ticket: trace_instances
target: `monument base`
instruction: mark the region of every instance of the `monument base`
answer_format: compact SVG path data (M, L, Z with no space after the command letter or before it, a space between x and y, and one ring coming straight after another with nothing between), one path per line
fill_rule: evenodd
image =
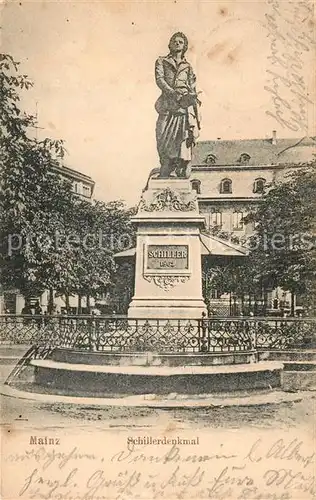
M154 298L148 298L140 299L139 298L132 300L128 310L128 317L136 319L180 319L184 318L193 319L200 319L203 313L207 312L205 304L202 298L199 300L189 299L171 299L157 300Z
M205 219L199 212L196 194L192 189L189 179L150 179L147 190L143 193L136 216L132 220L137 226L137 236L135 278L135 293L128 311L128 318L162 318L170 319L193 318L201 318L206 309L202 294L201 251L200 230L205 225Z

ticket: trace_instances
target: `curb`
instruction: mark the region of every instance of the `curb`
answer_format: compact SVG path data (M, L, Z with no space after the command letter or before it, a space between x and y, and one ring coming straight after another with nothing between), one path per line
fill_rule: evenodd
M0 387L0 395L10 397L43 403L60 403L78 405L93 405L105 407L139 407L167 409L213 408L259 406L270 404L276 404L300 402L304 397L311 397L310 395L295 393L296 394L277 391L273 391L267 394L261 394L239 397L221 397L207 396L203 397L199 396L190 399L181 395L177 395L173 398L168 398L156 400L154 395L129 396L124 398L116 398L86 397L55 395L32 393L15 389L4 385Z

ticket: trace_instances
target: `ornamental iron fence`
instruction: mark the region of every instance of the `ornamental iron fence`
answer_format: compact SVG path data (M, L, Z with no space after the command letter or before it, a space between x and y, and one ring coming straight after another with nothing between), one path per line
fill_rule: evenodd
M151 351L159 353L197 353L238 352L253 350L301 348L311 346L315 340L316 318L256 318L252 317L222 318L215 317L196 319L134 319L117 316L43 316L1 315L0 320L0 344L23 344L40 348L39 353L59 347L101 352L134 352Z

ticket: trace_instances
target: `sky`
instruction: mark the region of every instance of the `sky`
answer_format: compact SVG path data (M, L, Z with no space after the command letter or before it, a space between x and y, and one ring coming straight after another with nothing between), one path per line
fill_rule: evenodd
M189 49L186 56L197 74L197 87L200 92L202 124L199 140L254 138L270 137L275 128L279 137L301 137L305 135L315 135L313 106L303 98L292 105L293 111L302 110L305 126L282 123L273 116L279 110L287 118L289 97L298 97L293 83L302 77L308 99L314 98L315 81L311 76L315 67L315 45L311 40L310 1L306 0L306 8L295 12L295 3L273 0L250 2L187 1L183 0L147 1L29 1L4 2L1 12L2 33L1 38L2 51L9 53L21 63L20 70L34 81L34 87L22 96L23 107L30 112L38 114L39 138L49 137L64 139L68 153L66 159L66 165L89 175L96 181L95 197L104 200L123 199L129 204L136 203L150 171L159 165L155 141L156 114L154 104L160 93L154 81L154 64L157 57L168 53L169 38L176 31L183 31L189 37ZM287 55L287 66L276 64L276 57ZM270 72L277 71L277 77Z

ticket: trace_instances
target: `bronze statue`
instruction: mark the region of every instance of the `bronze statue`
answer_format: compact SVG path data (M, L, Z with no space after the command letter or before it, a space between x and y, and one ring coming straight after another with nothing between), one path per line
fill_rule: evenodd
M155 104L155 108L159 115L156 124L156 132L157 148L160 160L160 178L169 178L173 172L179 177L187 177L187 168L191 159L191 153L200 128L198 109L200 102L197 96L195 85L196 79L192 67L186 60L184 56L188 46L188 39L183 33L177 32L171 38L169 44L170 53L166 56L157 58L155 69L156 82L162 93Z

